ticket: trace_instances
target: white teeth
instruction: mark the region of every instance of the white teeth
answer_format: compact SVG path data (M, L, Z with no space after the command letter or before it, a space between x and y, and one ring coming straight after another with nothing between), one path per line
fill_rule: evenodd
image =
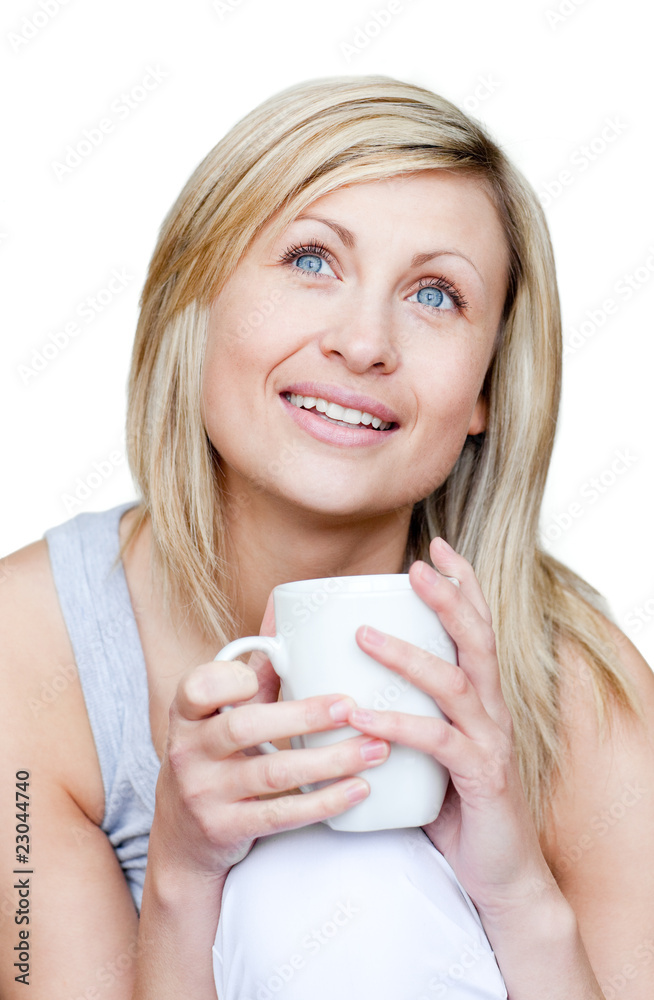
M355 426L361 424L380 430L385 430L391 427L391 422L384 422L378 417L373 417L370 413L352 408L347 408L321 398L291 393L287 393L286 397L294 405L300 408L314 409L326 419L330 419L342 426Z

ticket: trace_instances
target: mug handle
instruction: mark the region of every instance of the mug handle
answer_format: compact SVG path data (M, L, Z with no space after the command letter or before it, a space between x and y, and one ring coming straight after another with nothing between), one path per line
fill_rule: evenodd
M214 657L214 661L226 661L237 659L243 654L248 652L259 651L267 654L277 674L281 676L282 668L282 648L279 637L255 636L249 636L236 639L228 644ZM256 745L260 753L273 753L279 751L272 743L267 741ZM219 706L218 713L233 709L233 705Z

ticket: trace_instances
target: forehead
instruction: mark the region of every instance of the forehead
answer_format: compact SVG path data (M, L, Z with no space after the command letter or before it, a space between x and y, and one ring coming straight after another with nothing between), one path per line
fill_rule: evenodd
M300 226L306 218L326 218L347 228L355 238L357 245L369 238L384 241L383 246L400 248L405 245L430 244L416 248L427 251L431 245L453 243L464 253L471 252L481 262L506 272L509 257L507 236L499 214L490 195L487 183L480 175L441 168L410 172L373 180L342 185L304 205L287 224L286 228ZM280 235L279 216L274 216L264 228L273 237Z
M369 206L384 204L385 215L411 216L412 224L423 222L425 227L437 225L458 225L462 230L471 227L478 228L479 224L490 225L495 237L504 238L503 226L484 179L473 175L454 172L443 168L419 171L370 181L341 186L313 201L297 214L302 215L313 209L340 208L357 214L364 213Z
M315 205L331 202L352 202L360 198L379 197L399 198L408 201L415 198L453 199L461 203L468 202L471 208L476 207L480 209L485 205L494 211L492 200L489 196L487 183L484 178L475 173L445 168L435 168L411 171L374 179L343 184L334 188L308 204Z

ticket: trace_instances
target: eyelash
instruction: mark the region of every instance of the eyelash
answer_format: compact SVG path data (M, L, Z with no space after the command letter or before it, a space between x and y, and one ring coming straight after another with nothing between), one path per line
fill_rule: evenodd
M311 254L319 256L329 264L335 263L333 256L322 242L316 240L306 245L290 245L279 258L278 262L284 264L291 264L301 256ZM449 280L441 276L420 279L416 291L426 287L436 287L446 292L451 298L458 310L462 310L468 307L468 302L458 288ZM301 273L311 275L311 271L302 271ZM431 306L427 308L437 308Z
M462 310L468 307L468 302L456 286L450 281L441 276L437 277L420 279L417 291L426 287L436 287L446 292L451 298L457 308Z
M288 247L279 259L279 263L285 263L290 264L303 255L312 254L319 256L325 260L330 265L335 262L332 255L324 244L317 240L309 244L300 246L292 245ZM303 272L307 274L312 272Z

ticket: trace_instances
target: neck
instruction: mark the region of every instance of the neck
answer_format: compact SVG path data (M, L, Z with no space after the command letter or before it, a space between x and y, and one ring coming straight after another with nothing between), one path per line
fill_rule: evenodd
M411 512L411 507L364 519L335 519L300 511L284 501L262 495L252 497L247 506L237 509L228 507L226 513L230 557L237 589L233 596L241 635L258 635L269 594L275 586L290 581L338 576L402 572Z

